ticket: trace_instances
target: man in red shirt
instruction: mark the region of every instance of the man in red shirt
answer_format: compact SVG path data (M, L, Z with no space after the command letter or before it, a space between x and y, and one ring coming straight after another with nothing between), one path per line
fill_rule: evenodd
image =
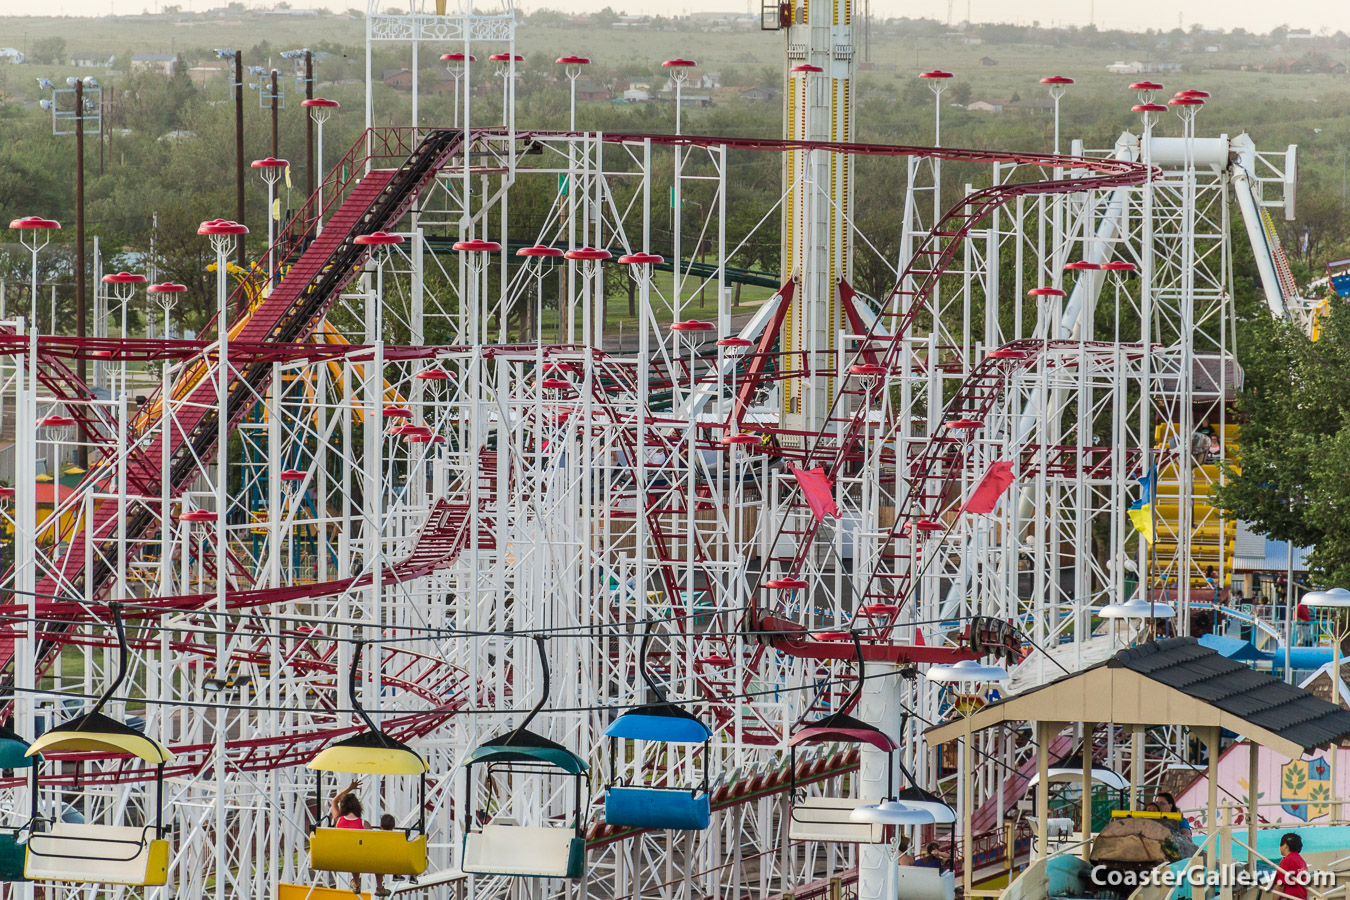
M1280 846L1282 858L1279 864L1274 882L1277 890L1286 896L1306 900L1308 896L1306 875L1308 870L1307 864L1301 855L1302 841L1299 835L1291 832L1282 836Z

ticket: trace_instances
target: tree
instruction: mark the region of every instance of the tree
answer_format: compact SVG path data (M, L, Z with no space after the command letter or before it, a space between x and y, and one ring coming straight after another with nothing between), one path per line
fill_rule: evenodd
M1310 341L1296 324L1255 317L1245 324L1239 355L1243 360L1246 381L1237 403L1242 422L1239 458L1228 474L1227 483L1216 491L1216 503L1230 515L1249 522L1273 538L1315 548L1310 561L1315 576L1325 584L1343 584L1350 576L1350 493L1346 490L1345 473L1350 470L1350 378L1350 306L1334 303L1316 341Z
M54 36L41 39L34 42L32 52L33 61L46 64L63 64L67 63L65 39L58 36Z

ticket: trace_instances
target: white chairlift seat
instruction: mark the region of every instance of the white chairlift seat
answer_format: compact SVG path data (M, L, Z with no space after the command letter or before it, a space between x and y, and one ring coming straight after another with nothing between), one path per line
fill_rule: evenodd
M140 886L162 885L166 884L169 855L169 841L152 837L156 830L152 827L118 826L57 822L47 831L34 832L28 840L24 874L27 879L81 883L98 883Z
M793 840L828 841L848 843L881 843L884 839L884 826L880 824L850 822L851 814L861 803L853 798L812 796L795 803L792 808L788 837Z
M535 877L579 878L582 873L585 841L570 827L522 826L497 823L485 825L480 831L466 833L464 842L461 869L467 873Z
M906 900L955 900L955 879L953 871L941 871L937 868L912 866L900 866L897 871L897 896Z

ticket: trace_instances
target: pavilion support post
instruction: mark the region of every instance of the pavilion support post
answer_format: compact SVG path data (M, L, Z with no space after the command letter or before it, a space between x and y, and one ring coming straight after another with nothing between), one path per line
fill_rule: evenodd
M1207 750L1207 810L1206 829L1208 834L1212 834L1219 826L1218 769L1220 730L1217 726L1204 729L1204 739Z
M1248 846L1247 867L1249 872L1255 872L1256 856L1254 852L1256 845L1259 809L1258 805L1259 785L1259 746L1253 741L1248 741L1249 756L1248 773L1248 791L1246 815L1247 823L1247 842Z
M1049 746L1053 733L1053 723L1043 722L1036 722L1037 751L1037 773L1038 777L1036 790L1037 859L1048 857L1048 767Z
M1092 780L1094 723L1085 721L1082 725L1082 750L1080 810L1081 816L1081 856L1086 863L1090 861L1092 826Z
M970 897L972 889L973 861L973 837L972 833L973 817L974 780L976 775L975 757L973 743L976 739L974 734L968 732L961 743L962 761L961 771L962 779L961 783L963 816L962 843L962 880L964 896Z
M1144 774L1144 747L1146 731L1146 726L1139 725L1134 727L1131 736L1130 811L1135 812L1139 811L1140 803L1140 795Z

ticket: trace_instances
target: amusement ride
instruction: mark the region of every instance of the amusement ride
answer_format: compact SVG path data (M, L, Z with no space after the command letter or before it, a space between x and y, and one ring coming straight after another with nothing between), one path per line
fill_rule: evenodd
M574 92L587 58L557 58L572 95L569 131L538 131L515 119L515 10L412 0L410 12L369 0L364 113L318 97L304 104L320 127L331 116L365 115L366 130L340 158L323 160L317 191L275 227L250 269L231 268L245 225L215 218L198 229L215 257L217 317L196 340L168 338L168 315L183 286L109 275L109 316L143 300L164 309L164 337L64 337L17 318L0 330L0 390L23 448L2 514L15 539L0 636L6 710L0 888L9 897L339 898L357 890L422 896L655 898L830 897L949 899L1045 850L1017 802L1053 780L1034 751L1156 783L1175 733L972 731L952 754L926 743L925 732L1104 661L1150 634L1184 634L1231 577L1235 524L1206 502L1237 442L1233 234L1242 219L1271 316L1309 322L1316 305L1298 295L1270 215L1294 216L1296 148L1261 151L1249 136L1204 135L1204 92L1135 83L1139 126L1103 148L1072 140L1045 153L954 149L941 140L942 91L953 74L931 70L936 131L914 146L853 142L854 13L849 1L769 3L762 24L784 42L784 135L756 138L650 134L588 132ZM737 270L728 225L733 166L766 153L782 161L782 193L756 226L780 232L781 272ZM396 42L412 50L412 121L377 125L373 50ZM418 121L418 52L445 51L457 96L452 124ZM857 197L904 190L899 256L884 258L856 223ZM85 449L89 468L39 516L36 461ZM614 271L634 284L639 327L619 345L604 323ZM340 828L328 804L352 776L367 828ZM36 261L56 223L20 209L13 227ZM776 285L750 315L732 315L732 284L753 278ZM478 121L475 84L499 74L505 121ZM872 297L858 290L853 267L865 255L891 272L891 289ZM896 858L934 839L955 870L906 870ZM136 405L125 387L130 364L159 369L159 391ZM522 185L547 185L547 215L525 214L512 203ZM118 390L94 391L74 371L94 359ZM1289 646L1289 635L1256 621L1252 636L1266 649ZM286 160L253 161L272 197ZM677 92L693 60L667 60ZM1046 78L1057 108L1072 79Z

